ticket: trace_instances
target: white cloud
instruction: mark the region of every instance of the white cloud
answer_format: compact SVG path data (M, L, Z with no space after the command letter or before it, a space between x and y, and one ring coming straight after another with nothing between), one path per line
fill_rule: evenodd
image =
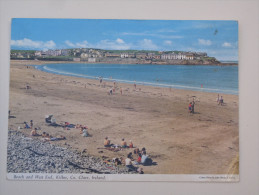
M198 39L199 44L202 45L210 46L212 43L210 40Z
M94 47L102 49L106 49L119 50L126 50L131 48L130 44L126 44L123 40L118 38L118 39L114 41L108 40L102 40L94 46Z
M225 42L221 45L224 47L232 47L232 44L228 42Z
M123 44L124 42L122 39L118 38L117 37L116 43Z
M65 43L67 45L70 47L79 48L77 47L81 48L85 48L88 47L88 43L89 42L85 41L74 43L70 42L72 41L66 40Z
M171 46L172 45L172 41L168 40L165 40L164 42L164 46L165 45Z
M30 39L25 38L21 40L11 40L11 46L19 47L23 48L38 49L44 49L42 50L50 49L54 49L56 46L55 42L51 40L49 41L44 42L42 41L34 41Z
M76 47L74 46L76 45L71 42L67 40L66 39L65 44L71 47Z
M152 42L153 41L149 39L145 39L141 41L140 40L139 45L140 49L144 49L151 50L159 48Z

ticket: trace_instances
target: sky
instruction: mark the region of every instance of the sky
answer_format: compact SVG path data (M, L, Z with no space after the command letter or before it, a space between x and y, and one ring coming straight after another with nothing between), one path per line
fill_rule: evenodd
M135 50L180 51L205 52L210 56L222 61L238 61L238 22L230 20L213 20L209 21L203 20L123 20L91 19L44 19L12 18L11 37L11 49L32 50L64 49L73 48L94 48L112 50Z

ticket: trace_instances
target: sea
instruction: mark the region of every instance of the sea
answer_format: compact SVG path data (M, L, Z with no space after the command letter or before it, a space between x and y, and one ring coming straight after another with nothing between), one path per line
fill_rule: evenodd
M210 92L228 94L233 94L238 95L238 66L228 66L206 65L158 65L136 64L94 64L72 63L61 63L57 64L35 65L35 68L39 70L51 73L93 79L103 79L103 81L109 81L125 83L130 83L140 85L147 85L171 88Z

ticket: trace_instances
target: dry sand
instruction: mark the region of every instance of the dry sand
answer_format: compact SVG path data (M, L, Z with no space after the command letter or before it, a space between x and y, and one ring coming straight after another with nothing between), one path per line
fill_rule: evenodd
M172 89L147 86L137 86L137 91L132 84L124 84L118 83L116 91L113 95L108 95L108 91L114 84L106 82L106 87L100 86L99 80L94 80L56 75L38 71L25 65L47 63L38 61L11 61L10 72L10 104L11 116L15 117L9 119L9 129L16 129L26 121L34 120L34 127L39 127L53 136L64 135L68 140L53 142L55 144L62 145L67 144L80 151L86 149L89 154L99 157L126 157L127 153L133 152L133 148L117 152L96 148L103 148L103 142L105 135L115 144L120 144L122 138L133 141L134 146L140 148L145 147L149 156L158 164L144 167L144 173L167 174L238 174L239 139L238 126L238 96L223 94L225 105L220 107L216 101L217 93L198 92L186 90ZM48 114L53 114L58 123L69 122L73 124L82 124L88 126L91 137L82 137L79 129L66 130L60 127L50 127L46 125L44 117ZM192 96L196 96L195 114L188 114L188 103L192 100ZM30 130L20 130L29 135ZM24 89L27 84L32 88L28 90ZM120 86L123 90L123 95L120 94Z

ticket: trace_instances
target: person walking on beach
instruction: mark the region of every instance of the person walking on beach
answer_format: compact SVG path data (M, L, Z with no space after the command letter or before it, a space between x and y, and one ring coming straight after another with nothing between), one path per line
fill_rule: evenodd
M120 88L120 92L122 96L122 88Z
M136 91L136 83L134 83L134 87Z

